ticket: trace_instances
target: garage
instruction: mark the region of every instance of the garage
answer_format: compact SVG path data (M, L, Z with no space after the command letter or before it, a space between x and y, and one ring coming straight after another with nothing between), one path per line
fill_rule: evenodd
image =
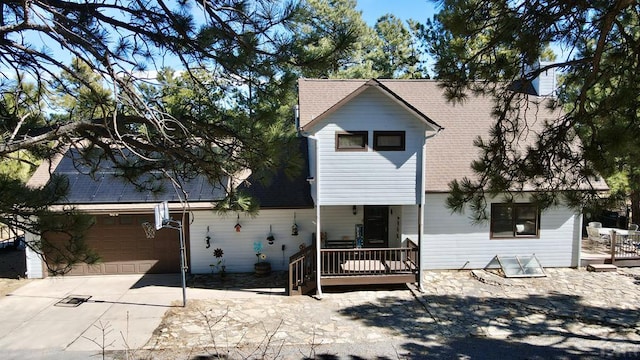
M107 214L95 216L96 222L86 235L87 244L99 254L101 261L96 265L78 264L67 275L129 274L152 273L179 273L180 266L179 231L171 229L161 229L155 233L155 238L147 239L141 223L148 222L153 223L153 214ZM188 225L188 220L183 222Z
M51 163L43 163L29 181L29 186L36 188L46 186L53 174L68 179L68 192L59 204L52 205L52 210L63 213L69 208L94 216L95 223L85 235L84 242L99 255L100 260L96 265L76 264L67 275L137 274L180 273L179 230L163 228L155 233L155 238L147 239L142 224L155 222L154 207L166 200L171 211L171 219L182 219L186 246L185 255L188 270L189 252L189 217L181 218L185 209L202 208L211 209L212 203L226 197L226 189L218 184L212 184L203 174L192 178L180 178L173 180L181 184L177 192L172 181L159 172L147 174L147 180L158 180L149 182L150 189L145 189L125 179L107 159L102 159L97 169L84 163L80 149L73 148ZM42 235L47 239L42 250L46 259L64 261L64 253L69 251L69 234L57 233L53 230ZM46 276L46 267L34 253L27 263L29 276L34 278ZM122 156L136 158L133 154L123 151ZM185 203L185 194L190 200L189 204ZM59 269L66 270L63 264ZM34 234L33 241L38 240Z

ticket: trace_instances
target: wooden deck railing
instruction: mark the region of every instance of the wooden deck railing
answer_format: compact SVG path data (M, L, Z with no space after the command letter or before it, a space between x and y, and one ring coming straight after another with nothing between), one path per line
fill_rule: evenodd
M330 249L324 248L320 250L321 258L321 269L320 276L322 285L355 285L408 283L417 281L418 267L417 263L418 253L418 246L408 239L405 247L395 248L364 248ZM289 284L288 291L290 295L296 295L305 294L316 288L316 250L314 245L303 249L289 258Z
M356 249L321 249L322 263L323 267L321 273L322 276L329 275L327 276L343 275L348 276L357 275L362 273L373 274L385 274L399 272L412 272L417 269L415 260L417 253L416 249L408 248L378 248Z
M297 253L291 256L289 260L289 286L288 291L289 295L297 295L304 294L316 287L316 274L315 270L316 266L316 251L315 246L312 245L304 248Z
M621 235L614 232L610 235L611 241L610 247L612 264L617 260L636 260L640 259L640 232L635 232L629 231L629 235Z
M375 284L386 283L398 283L415 282L418 270L417 265L417 247L410 246L398 248L370 248L348 249L321 249L321 280L323 285Z

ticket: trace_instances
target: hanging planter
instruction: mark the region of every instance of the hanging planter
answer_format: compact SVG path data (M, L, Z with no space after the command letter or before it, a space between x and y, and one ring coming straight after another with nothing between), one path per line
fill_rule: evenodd
M269 234L266 239L269 245L273 245L275 238L272 233L272 227L270 224L270 229Z

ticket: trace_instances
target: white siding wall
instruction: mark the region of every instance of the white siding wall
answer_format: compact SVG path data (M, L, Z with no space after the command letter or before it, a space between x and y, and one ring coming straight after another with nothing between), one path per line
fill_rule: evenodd
M337 110L319 124L316 133L318 139L319 173L317 177L320 188L319 205L346 205L355 204L378 205L394 205L415 204L419 202L419 167L422 162L421 152L426 126L394 101L376 89L369 89L364 92ZM335 149L336 132L344 131L369 131L369 149L365 152L342 151L338 153ZM373 151L373 130L384 131L406 131L406 151L393 151L379 152Z
M408 238L418 245L418 221L417 223L418 215L418 205L414 205L410 206L402 206L402 216L401 220L402 232L401 238L404 246L404 241Z
M296 210L296 222L299 228L299 236L291 236L291 229L294 210L261 210L256 218L240 215L241 232L235 232L236 217L234 213L226 217L222 217L210 211L196 211L193 215L193 222L190 226L190 245L191 273L208 273L212 270L209 265L216 262L213 253L214 249L221 248L224 252L226 271L231 272L252 272L256 258L253 248L254 241L262 241L267 259L271 264L273 270L287 270L289 257L299 250L299 245L303 243L308 246L312 244L312 234L316 232L315 209ZM355 224L362 224L363 218L363 206L357 206L357 214L353 214L352 206L329 206L321 208L321 219L322 231L327 233L328 238L338 240L346 238L355 241ZM275 241L273 245L268 245L266 240L269 230L269 225L272 226ZM207 231L207 225L212 239L210 249L205 247L205 238ZM390 246L397 246L391 241L394 237L390 232ZM281 248L285 244L284 259ZM394 209L394 216L401 213Z
M234 226L237 220L236 214L230 214L226 217L222 217L211 211L196 211L193 215L193 222L190 226L190 243L191 273L208 273L212 270L209 265L216 262L213 256L213 250L220 247L224 252L225 263L227 272L253 272L253 266L257 259L253 249L254 241L261 241L263 245L263 251L267 256L267 261L270 262L273 270L287 270L289 257L299 251L300 244L311 245L312 234L315 230L315 209L310 209L298 210L261 210L258 216L254 218L240 214L241 232L235 232ZM296 215L296 220L299 230L299 236L291 236L291 228L295 211ZM275 241L273 245L268 245L266 238L269 233L269 225L271 225ZM212 239L210 248L205 248L205 238L207 231L207 225ZM283 243L285 247L284 253L282 249Z
M581 216L574 214L570 209L562 207L549 209L541 213L541 239L518 239L490 240L489 235L489 225L472 225L466 214L452 214L445 206L446 194L428 194L425 209L425 232L423 239L421 260L424 269L439 269L482 268L487 266L495 255L536 255L544 267L574 267L578 265L581 230ZM211 271L209 264L214 263L213 250L219 248L224 249L224 257L228 272L252 272L256 258L253 249L253 241L262 241L273 270L287 270L289 256L297 252L300 244L310 245L316 228L315 219L315 209L295 210L299 236L291 236L294 210L262 210L256 218L241 215L242 232L236 233L234 229L236 218L232 213L227 217L221 217L210 211L198 211L194 213L190 231L191 273L207 273ZM327 206L321 208L322 231L326 231L329 239L355 239L355 224L362 224L363 206L357 206L357 214L353 215L352 206ZM398 233L402 241L408 238L418 242L417 227L418 205L409 205L400 207L391 207L389 230L390 247L401 246L395 240ZM268 245L266 239L268 232L271 224L276 241L274 245ZM209 225L212 246L206 250L204 240ZM280 247L285 244L284 254Z
M46 275L44 268L42 259L40 255L36 253L27 246L25 250L26 262L26 273L27 278L31 279L44 278ZM36 238L33 234L29 233L25 233L25 242L32 243Z
M328 206L326 207L321 207L321 223L323 232L327 232L327 238L338 240L345 238L351 240L355 240L355 224L363 224L363 206L356 206L357 212L354 216L352 206Z
M565 207L557 207L546 210L542 213L540 223L540 239L508 239L494 240L490 239L489 224L477 225L472 225L466 214L452 214L445 204L447 194L427 194L425 213L425 234L423 238L423 248L422 263L425 269L443 269L482 268L488 265L495 255L528 255L535 254L544 267L569 267L578 265L576 246L579 246L579 226L575 223L580 221L581 217Z
M398 206L390 207L388 233L389 231L389 247L399 247L403 244L400 242L404 239L402 236L402 208L404 207Z
M327 238L337 240L344 239L355 240L355 226L363 223L364 206L356 206L356 215L354 215L352 206L327 206L321 208L321 223L323 230L327 232ZM388 234L389 247L397 247L401 246L402 232L402 206L390 206Z

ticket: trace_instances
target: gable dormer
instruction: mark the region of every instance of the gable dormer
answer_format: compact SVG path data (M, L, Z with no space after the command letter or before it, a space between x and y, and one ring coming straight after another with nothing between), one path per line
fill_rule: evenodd
M312 174L315 182L312 191L318 205L349 205L354 204L373 205L377 204L402 205L419 203L423 168L423 146L427 132L439 129L438 125L376 80L313 80L303 79L299 81L300 97L300 129L303 134L311 138L310 147Z

